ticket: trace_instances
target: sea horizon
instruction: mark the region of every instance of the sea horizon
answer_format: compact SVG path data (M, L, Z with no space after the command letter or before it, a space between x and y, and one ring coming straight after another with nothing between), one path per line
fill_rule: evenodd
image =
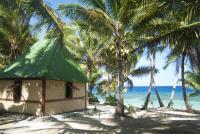
M134 86L128 88L124 95L124 99L125 105L129 106L130 105L141 108L143 105L146 98L147 93L148 89L148 86ZM185 109L185 106L182 95L182 86L176 86L175 91L173 102L173 106L172 107L176 109ZM174 86L156 86L157 89L161 98L161 99L165 106L167 106L169 102L170 96L171 98L171 94L173 87ZM157 98L154 91L154 87L152 87L152 90L151 99L148 107L154 108L159 107L159 102L158 104ZM193 109L194 108L200 110L200 107L198 99L200 96L200 95L196 95L198 96L191 97L189 98L189 102ZM99 99L100 101L100 103L104 103L104 101L101 96L98 95L96 91L94 92ZM191 90L193 89L187 87L186 90L187 94L191 93L195 90Z
M156 85L156 87L173 87L175 85ZM150 87L148 86L136 85L137 86L132 86L135 87ZM177 85L179 86L175 86L178 87L183 87L181 85ZM152 89L154 87L153 85Z

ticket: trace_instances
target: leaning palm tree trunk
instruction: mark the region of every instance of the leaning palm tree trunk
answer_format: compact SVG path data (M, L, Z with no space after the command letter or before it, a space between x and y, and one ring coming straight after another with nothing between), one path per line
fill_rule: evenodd
M189 104L187 96L185 83L184 70L185 70L184 65L186 53L186 50L184 50L184 52L182 54L181 71L182 83L182 89L184 102L186 107L187 111L191 112L192 110L190 105Z
M142 110L146 110L148 106L150 99L152 88L153 80L151 78L149 86L148 91L145 102L142 108L140 109ZM152 78L152 73L151 76Z
M169 102L167 106L169 108L173 105L173 101L175 93L175 88L173 88L171 94L171 96Z
M155 81L153 77L154 87L154 89L159 103L160 107L164 107L164 105L158 92L158 90L155 84Z
M160 107L164 107L164 105L162 101L158 92L158 90L155 83L154 74L152 79L153 79L155 94L156 92L156 96L158 100ZM155 53L153 53L153 60L152 58L153 62L153 66L152 71L153 69L153 75L155 71Z
M152 68L150 74L150 82L149 86L148 91L145 102L142 108L140 109L142 110L146 110L148 106L150 99L152 89L153 81L154 69ZM152 60L150 56L150 60L151 68L152 66Z
M174 100L176 86L178 82L178 80L176 79L174 84L172 90L169 102L167 106L169 109L173 104L173 98Z

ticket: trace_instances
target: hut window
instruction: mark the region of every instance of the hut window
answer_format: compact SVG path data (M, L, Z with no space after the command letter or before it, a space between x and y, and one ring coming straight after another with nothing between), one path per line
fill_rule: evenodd
M13 96L14 102L18 103L20 101L21 95L21 81L20 80L16 80L15 82L14 80L14 91Z
M72 98L73 91L72 93L73 90L72 87L72 82L66 82L65 89L65 97L68 98Z

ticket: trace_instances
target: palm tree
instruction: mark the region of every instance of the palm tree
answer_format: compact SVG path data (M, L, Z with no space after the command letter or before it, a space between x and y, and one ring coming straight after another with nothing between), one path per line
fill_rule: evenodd
M169 15L166 18L173 21L170 22L169 26L161 31L157 31L157 35L151 39L150 39L149 43L165 44L167 45L169 44L173 52L169 54L175 55L177 56L180 62L181 68L182 86L183 96L186 107L188 111L191 111L191 108L188 102L187 96L186 94L185 79L184 75L185 69L185 59L191 56L191 52L195 46L194 43L195 40L199 39L199 29L200 25L199 16L199 11L198 9L200 5L199 1L191 0L193 1L177 1L178 6L180 7L174 9L172 8L165 13ZM168 7L167 8L169 9L171 3L167 2Z
M0 34L2 42L10 45L11 46L6 48L6 49L10 48L9 52L8 52L10 56L7 58L12 60L14 59L24 51L27 47L35 42L35 37L32 36L30 32L30 27L32 27L30 23L31 18L35 17L36 19L37 17L37 24L34 29L36 28L40 28L46 25L47 29L48 30L52 30L53 32L52 33L58 37L62 37L64 33L63 34L64 25L58 16L59 16L54 10L43 1L41 0L1 0L0 3L0 19L1 17L0 26Z
M65 25L61 20L58 13L42 0L18 0L20 1L20 5L23 11L33 14L33 18L34 16L37 20L36 25L35 24L34 29L41 29L41 27L46 27L46 30L49 31L51 30L51 34L53 34L52 36L59 38L62 40L64 40L64 31Z
M200 59L199 55L200 53L200 49L199 44L196 44L199 46L196 46L190 54L190 63L191 71L186 72L185 74L186 84L190 86L188 87L190 87L196 91L188 95L190 96L194 96L199 94L200 90L200 65L199 67ZM196 43L199 43L198 39L196 42Z
M151 69L150 72L150 82L147 94L146 99L142 108L140 109L144 110L147 109L149 103L152 90L153 85L154 85L154 89L156 93L157 98L161 108L162 107L165 105L162 103L162 101L160 97L157 89L156 88L154 76L156 72L157 73L158 72L155 67L155 53L153 53L150 57L149 55Z
M158 9L162 6L160 3L153 2L149 5L144 3L133 0L121 0L117 1L113 0L104 0L106 1L101 0L97 1L91 0L80 0L81 3L85 5L85 6L71 4L65 5L61 5L59 9L67 16L74 20L82 22L86 22L90 26L90 30L96 32L102 37L106 37L113 45L115 53L115 58L118 60L114 63L117 68L118 88L118 103L116 109L116 115L123 116L124 114L124 95L123 91L124 87L123 85L125 81L124 69L124 65L126 65L127 59L127 55L130 54L135 37L136 39L136 34L133 35L132 26L136 27L144 23L157 13ZM124 53L124 51L130 50L130 53ZM131 40L131 44L130 42L129 38Z
M193 60L191 56L192 55L191 51L192 53L192 46L187 45L187 49L186 50L185 45L184 45L181 44L177 45L171 48L172 49L168 56L167 56L168 58L167 63L164 68L168 67L169 64L174 63L176 64L176 73L180 72L179 71L179 67L181 70L181 75L182 89L184 101L186 108L189 111L191 111L191 106L189 104L186 91L186 87L185 84L186 86L185 75L185 65L186 57L189 61L193 62L191 61Z
M98 70L99 69L98 64L99 64L98 59L98 57L97 57L102 50L102 46L103 46L100 40L97 40L95 36L94 36L89 32L83 29L82 31L80 28L79 33L79 42L75 43L77 44L71 43L73 44L68 44L67 47L71 52L74 57L74 59L78 61L81 65L83 69L87 72L87 75L89 79L88 88L87 90L92 93L92 89L94 88L95 83L101 76L101 75ZM82 25L84 25L79 23L78 26Z
M188 95L190 96L194 96L199 94L200 90L200 73L198 71L192 70L194 71L186 72L186 82L189 86L190 87L196 91Z
M32 17L32 14L27 13L22 10L17 2L12 0L6 0L8 1L3 0L1 1L0 2L0 20L1 18L0 24L0 28L1 46L3 51L1 53L5 59L4 58L3 64L6 64L15 59L19 55L31 44L35 42L35 38L33 37L32 36L29 29L30 18Z

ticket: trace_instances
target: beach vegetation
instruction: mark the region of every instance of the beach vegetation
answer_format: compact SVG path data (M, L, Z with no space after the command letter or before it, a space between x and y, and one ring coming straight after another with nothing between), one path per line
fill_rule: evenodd
M67 47L73 57L87 74L88 80L87 88L89 101L90 103L99 102L98 98L93 95L93 89L97 89L99 94L103 96L106 104L116 106L115 113L116 116L125 116L124 111L125 107L124 100L124 92L129 89L123 84L127 82L129 86L134 86L134 77L140 77L150 75L150 80L149 87L144 104L142 109L147 109L153 88L155 90L160 107L164 106L163 102L156 85L155 76L158 71L155 64L155 57L157 52L161 52L166 49L169 49L164 68L166 68L171 64L175 64L176 68L175 70L176 74L181 73L182 94L186 109L191 113L192 110L186 90L186 84L197 91L188 96L199 94L200 88L200 34L200 1L196 0L133 0L80 0L78 4L61 4L58 9L52 8L45 0L0 0L0 68L10 63L25 52L33 44L40 39L38 33L45 32L44 38L59 38L65 47ZM137 64L145 53L151 64L138 67ZM170 107L173 103L174 94L173 91L168 106ZM67 20L65 24L64 16L71 20L73 24L69 24ZM100 82L98 81L106 76L107 74L108 78Z
M99 101L97 97L95 95L90 92L88 92L88 100L89 104L92 104L100 102Z
M108 95L105 99L105 104L107 105L116 106L117 104L117 99L115 95L110 95L112 94Z

